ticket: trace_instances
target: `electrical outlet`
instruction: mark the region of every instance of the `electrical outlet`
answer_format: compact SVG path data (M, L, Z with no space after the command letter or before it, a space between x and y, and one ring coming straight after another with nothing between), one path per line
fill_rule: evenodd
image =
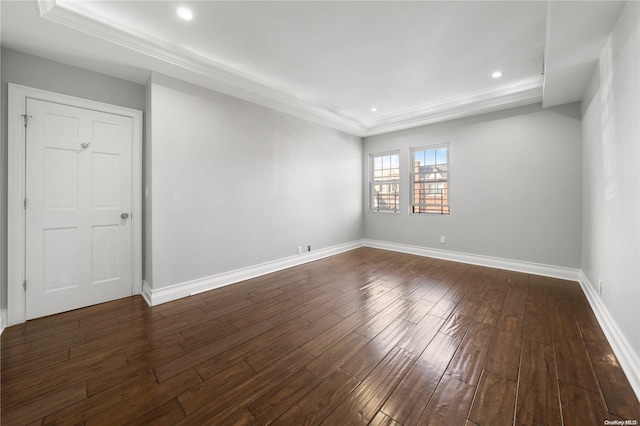
M598 282L598 291L600 295L602 295L603 285L602 279L599 279Z
M297 254L302 254L303 250L302 252L302 246L298 246L297 249Z
M307 252L310 252L311 251L311 247L309 244L307 247Z
M445 244L446 242L446 238L445 236L441 236L440 238L440 242L441 244Z

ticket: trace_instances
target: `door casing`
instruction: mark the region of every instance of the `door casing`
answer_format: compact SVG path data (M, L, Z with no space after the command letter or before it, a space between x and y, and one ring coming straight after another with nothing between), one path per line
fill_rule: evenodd
M142 288L142 123L143 115L142 111L28 87L9 83L8 88L8 179L7 214L8 229L7 236L7 284L8 288L7 317L9 326L25 322L26 314L26 300L23 284L26 276L25 265L25 212L24 205L26 185L26 163L25 146L26 136L23 116L26 112L27 99L30 98L130 117L132 121L132 211L130 216L132 227L132 294L141 294Z

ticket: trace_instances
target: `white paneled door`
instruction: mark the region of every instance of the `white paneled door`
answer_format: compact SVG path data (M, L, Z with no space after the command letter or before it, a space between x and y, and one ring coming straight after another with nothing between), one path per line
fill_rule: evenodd
M132 118L39 100L27 99L28 124L26 132L26 317L31 319L132 295L131 275L132 262L131 191L132 167Z

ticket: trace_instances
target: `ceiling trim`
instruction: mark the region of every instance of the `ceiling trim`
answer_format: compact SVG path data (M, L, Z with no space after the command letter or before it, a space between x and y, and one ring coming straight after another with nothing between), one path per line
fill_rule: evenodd
M289 94L255 78L198 54L100 16L96 15L74 2L54 0L37 0L40 14L43 18L144 55L215 81L217 90L225 90L220 84L237 89L226 92L234 95L273 108L291 113L299 110L306 113L303 118L309 119L309 113L321 119L322 124L333 123L332 127L352 133L363 133L367 131L360 122L328 107L322 106ZM238 93L238 89L247 93Z
M581 101L604 49L626 3L623 1L571 2L556 0L547 0L546 33L543 94L543 107L547 108L569 102ZM574 40L581 40L578 45Z
M542 79L525 82L507 89L481 93L470 97L437 104L433 104L384 116L369 122L363 122L330 105L322 104L290 93L254 76L239 71L219 62L96 14L82 6L80 2L60 0L36 0L40 16L45 19L141 54L172 67L176 74L170 76L185 79L185 71L194 78L186 82L197 84L215 90L361 137L384 133L522 105L542 102ZM148 70L163 72L167 70Z
M542 102L542 78L537 78L509 88L480 93L472 96L392 114L382 117L367 125L367 135L373 135L441 122L499 110L538 103Z
M54 0L37 0L37 2L38 12L41 17L47 13L56 6L56 1Z

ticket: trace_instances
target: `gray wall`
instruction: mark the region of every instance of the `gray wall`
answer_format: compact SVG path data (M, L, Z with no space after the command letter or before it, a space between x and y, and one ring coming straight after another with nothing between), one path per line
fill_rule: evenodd
M145 87L141 85L26 54L8 49L2 47L1 54L1 85L2 89L1 100L1 137L2 163L0 168L2 172L0 176L2 223L1 244L6 253L6 238L7 168L7 127L6 123L7 99L7 83L12 83L102 102L118 105L141 110L145 110ZM6 255L1 257L0 291L2 303L1 307L6 308L7 294Z
M311 245L314 250L362 239L362 139L225 95L154 74L150 82L152 119L151 170L152 247L153 289L159 288L295 255L297 246Z
M580 268L581 222L581 145L580 111L578 103L545 110L535 105L367 138L364 145L364 164L368 164L369 154L399 149L401 161L401 196L402 214L365 212L364 223L365 238L409 245L565 267ZM449 142L451 215L409 215L409 148ZM439 244L440 236L446 236L446 245ZM368 207L368 184L365 191L365 201ZM365 183L369 180L365 169Z
M583 202L584 218L583 222L582 269L598 295L598 279L603 281L601 300L621 332L631 344L636 360L640 360L640 322L637 315L640 302L640 30L640 3L628 1L602 54L583 100Z

